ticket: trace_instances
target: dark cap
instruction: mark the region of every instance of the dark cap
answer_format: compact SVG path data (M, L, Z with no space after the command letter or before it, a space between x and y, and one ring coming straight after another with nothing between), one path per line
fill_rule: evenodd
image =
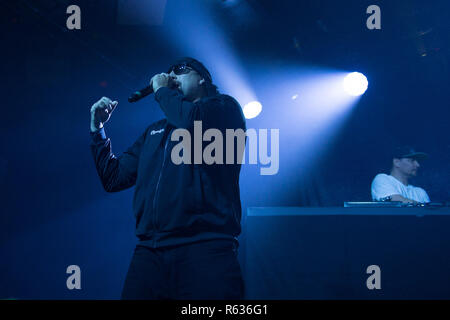
M197 60L193 58L189 57L184 57L179 59L176 62L170 66L168 73L170 73L173 67L174 67L181 64L185 64L190 67L192 68L204 78L206 82L212 83L212 78L209 72L203 64Z
M415 151L412 147L406 146L402 146L395 148L393 154L393 158L401 159L402 158L412 158L418 160L423 160L428 158L428 156L426 153L420 152Z

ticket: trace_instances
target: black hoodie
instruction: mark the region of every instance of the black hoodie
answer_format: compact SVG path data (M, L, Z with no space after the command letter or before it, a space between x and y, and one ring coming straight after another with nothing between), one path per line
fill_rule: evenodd
M203 98L195 103L187 101L178 90L162 87L156 92L155 97L166 117L150 125L132 146L117 158L112 152L110 139L106 138L104 128L92 134L91 149L94 157L96 168L104 188L108 192L116 192L135 186L133 209L136 220L136 233L140 244L154 248L166 246L183 244L212 239L228 239L236 241L236 237L240 234L241 207L239 187L240 166L235 159L243 157L234 147L234 164L225 164L226 154L225 129L241 129L245 131L245 120L239 103L230 96L219 94ZM193 131L194 121L202 121L202 133L211 128L219 129L223 137L223 154L224 164L207 164L203 161L199 164L174 164L171 159L172 148L180 141L171 141L170 136L176 128L187 129L191 134L191 143L193 151L194 139ZM203 143L203 149L208 143Z

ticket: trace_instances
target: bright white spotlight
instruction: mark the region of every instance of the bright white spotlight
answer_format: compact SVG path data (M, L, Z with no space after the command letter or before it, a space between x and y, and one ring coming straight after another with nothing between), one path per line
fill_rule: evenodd
M262 110L262 106L260 102L256 101L252 101L244 106L243 108L243 112L246 119L249 119L254 118L259 115L259 114Z
M362 74L358 72L352 72L345 77L343 82L344 88L347 93L352 96L359 96L363 94L367 89L368 85L368 81L366 77Z

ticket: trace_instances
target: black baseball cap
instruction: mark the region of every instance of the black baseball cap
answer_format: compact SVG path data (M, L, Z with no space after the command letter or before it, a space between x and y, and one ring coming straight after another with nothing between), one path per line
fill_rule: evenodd
M418 152L413 148L409 146L400 146L395 148L393 154L393 158L401 159L402 158L410 158L418 160L424 160L428 158L428 154L422 152Z
M184 64L192 68L205 79L206 82L212 83L212 79L211 75L204 65L199 61L193 58L189 57L182 57L172 64L168 70L169 74L173 68L178 65Z

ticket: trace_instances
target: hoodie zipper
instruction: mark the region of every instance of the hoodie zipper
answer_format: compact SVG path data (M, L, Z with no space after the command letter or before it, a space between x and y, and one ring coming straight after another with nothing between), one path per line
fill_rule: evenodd
M165 163L166 157L166 152L168 147L170 135L172 130L170 130L167 136L165 144L163 156L163 160L157 183L153 201L153 228L156 234L156 219L157 214L156 207L157 209L156 202L157 198L159 189L160 182L162 175ZM155 244L156 244L155 238L153 238L153 243L152 247L155 248Z

